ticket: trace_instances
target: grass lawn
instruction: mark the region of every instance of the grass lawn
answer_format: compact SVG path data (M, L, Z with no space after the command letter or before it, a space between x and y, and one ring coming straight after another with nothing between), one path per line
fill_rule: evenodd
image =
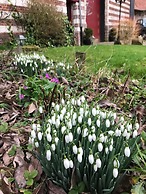
M48 57L56 61L74 63L75 59L75 52L79 51L80 52L85 52L86 54L86 60L85 64L89 73L96 73L99 69L100 68L106 66L107 68L114 69L124 69L126 75L129 71L131 76L131 77L139 79L142 78L146 79L146 48L145 46L133 45L98 45L94 46L85 46L79 47L81 46L71 47L50 48L48 48L43 50L43 53Z

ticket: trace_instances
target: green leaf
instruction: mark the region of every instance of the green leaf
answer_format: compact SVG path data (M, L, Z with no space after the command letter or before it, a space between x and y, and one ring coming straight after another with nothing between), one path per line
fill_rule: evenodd
M30 176L31 178L35 178L38 174L38 171L36 170L34 170L30 172Z
M0 133L4 133L8 132L9 128L8 130L8 123L4 122L0 122Z
M13 145L11 149L8 153L9 156L14 156L16 153L17 146L15 145Z
M70 190L68 194L78 194L78 191L73 189L71 191Z
M141 135L143 140L146 142L146 132L142 131Z
M32 186L34 182L33 179L30 179L26 181L27 186Z
M145 190L143 186L143 182L136 184L131 191L132 194L145 194Z
M85 183L84 182L80 182L78 185L78 192L81 193L85 190Z

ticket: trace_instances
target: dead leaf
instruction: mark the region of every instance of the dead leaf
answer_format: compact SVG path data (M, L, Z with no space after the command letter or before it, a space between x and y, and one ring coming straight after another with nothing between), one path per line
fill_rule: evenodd
M6 122L10 119L9 114L5 114L2 116L2 120L5 122Z
M10 187L10 185L9 185L5 182L4 177L2 177L1 182L1 190L3 193L4 194L13 194L14 193Z
M24 173L27 169L27 164L25 163L26 164L22 166L18 166L15 171L14 175L16 183L16 187L20 188L24 188L26 185L26 181L24 177Z
M4 165L7 166L12 162L14 157L13 156L9 156L8 153L8 151L4 153L3 158Z
M44 183L43 181L42 183L41 183L33 190L33 194L42 194L43 193Z
M29 114L32 113L37 109L35 104L33 103L32 102L29 106L28 111Z
M100 100L98 103L100 107L110 107L117 108L117 105L113 103L108 100Z
M61 188L53 183L49 180L48 182L48 186L49 194L66 194L66 192Z

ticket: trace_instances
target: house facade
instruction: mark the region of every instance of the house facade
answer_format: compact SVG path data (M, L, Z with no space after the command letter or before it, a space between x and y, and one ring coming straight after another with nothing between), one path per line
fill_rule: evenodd
M137 21L139 19L146 18L146 1L142 0L135 0L134 10L135 14L135 20Z
M119 10L120 8L119 3L114 0L56 0L56 5L57 9L67 15L69 19L74 27L75 36L76 44L79 45L81 44L82 33L86 27L91 28L93 31L94 38L98 41L107 41L108 39L108 35L109 31L113 26L117 26L119 21ZM14 5L16 5L18 11L23 12L24 10L27 6L27 0L9 0L0 0L0 14L1 12L0 21L0 38L5 37L9 33L8 26L8 22L10 26L11 24L11 29L16 35L22 33L22 31L21 27L16 26L14 21L10 13L11 11L11 13L15 10L11 10L11 6L10 2ZM132 7L133 3L134 0L127 0L122 4L121 11L121 19L128 19L131 15L133 9L134 11L134 7ZM42 1L47 2L47 0Z

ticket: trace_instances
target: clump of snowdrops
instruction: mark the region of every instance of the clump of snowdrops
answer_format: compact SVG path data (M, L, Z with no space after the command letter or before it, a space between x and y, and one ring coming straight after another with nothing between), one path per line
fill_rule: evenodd
M53 70L59 74L59 77L62 74L64 74L64 72L72 68L72 66L68 64L69 65L66 65L63 63L62 62L56 63L52 60L48 60L44 55L40 55L36 53L32 54L24 54L22 53L18 55L15 55L13 62L19 69L22 74L29 76L37 75L42 73L42 71L44 72L53 71Z
M70 184L76 180L76 185L82 182L85 184L85 191L101 194L111 194L115 187L119 179L131 161L132 159L132 155L136 149L136 143L139 138L137 131L139 127L138 123L130 121L122 116L117 116L115 112L101 110L97 105L91 104L89 106L83 95L77 99L73 98L65 101L63 98L60 104L52 103L52 110L44 120L32 124L32 129L30 137L30 143L36 147L39 159L44 171L50 180L62 187L67 193L76 186ZM72 177L76 177L74 181L72 181ZM43 114L43 110L41 109L41 114Z

